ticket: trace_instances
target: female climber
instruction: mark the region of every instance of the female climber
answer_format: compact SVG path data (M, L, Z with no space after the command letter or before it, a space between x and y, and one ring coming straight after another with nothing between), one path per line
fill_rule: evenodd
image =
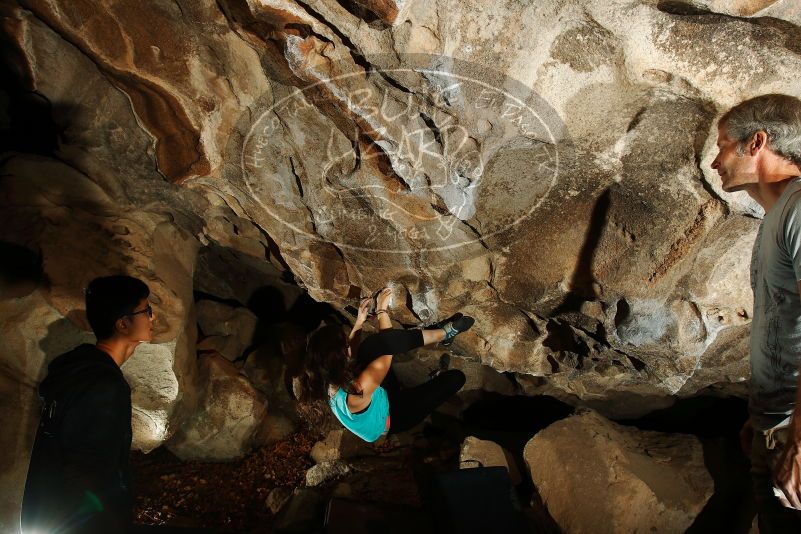
M460 370L444 370L422 385L401 389L391 369L393 355L438 342L449 344L456 335L470 328L475 320L471 317L457 314L439 328L427 329L393 329L389 318L388 305L392 295L391 288L384 288L373 298L380 331L360 340L362 327L370 312L371 297L361 301L353 328L347 337L341 325L328 324L311 333L308 339L304 371L300 378L302 389L301 401L307 404L325 400L340 423L365 441L372 442L387 433L398 433L409 429L421 422L438 406L461 389L465 382L465 376Z

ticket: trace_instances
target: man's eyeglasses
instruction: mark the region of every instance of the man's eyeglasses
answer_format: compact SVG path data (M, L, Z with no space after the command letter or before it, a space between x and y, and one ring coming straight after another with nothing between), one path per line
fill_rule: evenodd
M132 317L139 314L146 313L150 319L153 317L153 310L151 306L152 305L148 305L142 310L133 312L124 316L128 317Z

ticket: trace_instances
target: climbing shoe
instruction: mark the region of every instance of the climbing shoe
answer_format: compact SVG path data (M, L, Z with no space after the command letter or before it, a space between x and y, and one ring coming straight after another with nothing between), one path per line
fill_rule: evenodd
M446 332L445 339L439 343L444 346L448 346L453 342L453 338L460 333L465 331L472 327L475 321L473 317L459 314L461 316L444 324L442 327Z

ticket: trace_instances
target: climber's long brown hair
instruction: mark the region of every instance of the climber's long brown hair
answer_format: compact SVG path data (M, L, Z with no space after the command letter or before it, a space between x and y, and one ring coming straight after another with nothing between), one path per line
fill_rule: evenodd
M310 333L307 342L304 366L299 379L301 387L300 402L328 401L328 391L329 387L345 389L348 393L356 394L351 384L355 377L355 364L348 354L348 339L342 325L336 324L327 324Z

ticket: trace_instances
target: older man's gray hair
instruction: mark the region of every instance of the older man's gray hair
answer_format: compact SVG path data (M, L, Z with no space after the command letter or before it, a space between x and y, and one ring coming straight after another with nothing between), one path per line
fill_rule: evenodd
M738 154L743 155L744 143L759 131L765 131L768 137L768 147L777 154L801 166L801 100L792 96L780 94L767 94L744 101L732 108L721 117L719 124L725 128L728 137L738 142Z

